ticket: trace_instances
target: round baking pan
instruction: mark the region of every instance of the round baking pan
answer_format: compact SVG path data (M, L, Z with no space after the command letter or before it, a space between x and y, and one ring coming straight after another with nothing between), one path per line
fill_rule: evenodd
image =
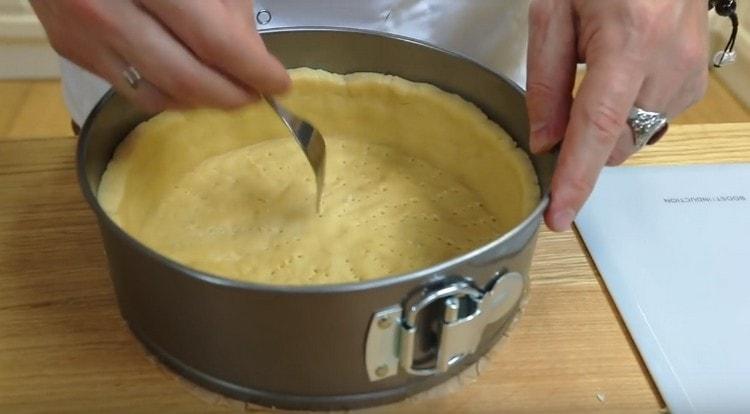
M121 313L139 340L164 363L188 379L227 396L269 406L296 409L347 409L393 402L443 382L478 360L502 335L517 312L528 287L528 271L542 214L549 200L543 196L535 210L514 229L464 255L415 272L358 283L306 286L273 286L236 281L198 271L175 262L144 246L117 226L104 212L95 198L100 179L117 145L147 116L112 91L103 98L84 124L79 141L77 167L82 191L97 216ZM530 156L543 193L547 194L555 159L552 155L531 155L528 146L528 122L523 91L505 78L468 59L413 40L374 32L321 28L301 28L262 32L267 48L288 67L312 67L337 73L372 72L396 75L412 81L427 82L454 93L477 105L488 117L503 127ZM472 160L456 160L470 165Z

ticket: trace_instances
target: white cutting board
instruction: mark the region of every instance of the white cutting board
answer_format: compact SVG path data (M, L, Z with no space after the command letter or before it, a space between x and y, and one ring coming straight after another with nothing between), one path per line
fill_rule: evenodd
M750 413L750 164L605 168L593 193L576 220L576 225L664 399L672 413Z

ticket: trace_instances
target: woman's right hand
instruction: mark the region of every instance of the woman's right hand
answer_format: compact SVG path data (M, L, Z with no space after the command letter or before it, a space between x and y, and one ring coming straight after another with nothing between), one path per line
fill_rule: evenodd
M290 80L282 64L267 51L254 25L252 0L31 0L33 8L45 28L53 48L61 55L111 83L113 87L146 111L157 112L166 109L204 107L234 108L258 99L260 94L281 93L290 87ZM131 87L123 73L130 65L142 76L135 87Z

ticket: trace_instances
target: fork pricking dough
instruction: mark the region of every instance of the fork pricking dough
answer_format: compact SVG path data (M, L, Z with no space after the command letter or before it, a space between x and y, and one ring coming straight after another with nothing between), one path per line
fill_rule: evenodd
M326 140L328 158L321 212L315 212L315 180L306 159L269 107L258 103L232 112L204 109L182 112L165 112L138 126L118 147L104 175L97 195L102 206L114 221L136 239L165 256L199 270L232 279L262 283L291 285L353 282L415 271L467 252L490 241L514 227L530 213L539 201L539 189L530 161L505 132L469 102L430 85L374 73L340 75L304 68L291 70L294 89L279 101L317 126Z

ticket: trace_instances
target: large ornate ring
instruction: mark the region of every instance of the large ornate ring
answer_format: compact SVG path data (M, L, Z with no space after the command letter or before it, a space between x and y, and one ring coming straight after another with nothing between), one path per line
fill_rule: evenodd
M641 108L634 106L630 112L627 121L633 132L634 138L634 144L637 150L648 144L649 145L653 144L659 140L667 131L668 127L668 119L663 113L647 111Z

